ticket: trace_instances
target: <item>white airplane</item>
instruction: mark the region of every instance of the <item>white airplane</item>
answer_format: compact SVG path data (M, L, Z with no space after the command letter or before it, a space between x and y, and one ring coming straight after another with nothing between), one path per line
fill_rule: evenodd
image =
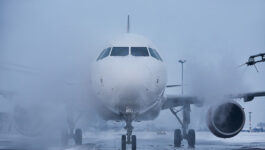
M126 125L127 134L121 136L121 150L126 150L126 144L131 144L132 150L136 150L136 136L131 134L133 130L132 121L136 122L156 119L161 110L170 109L173 114L178 120L182 127L181 129L176 129L174 133L174 147L180 147L183 139L187 139L189 147L195 147L195 130L189 129L190 119L190 105L193 104L200 106L203 102L196 97L189 96L167 95L164 92L167 86L167 74L163 61L155 47L151 41L141 36L129 33L129 16L128 23L127 33L117 40L112 41L109 46L101 52L94 65L92 72L91 82L96 96L97 108L100 115L104 120L125 121ZM245 114L242 108L239 104L232 100L234 98L244 98L245 101L250 101L257 96L265 96L265 92L259 92L255 93L249 93L227 96L228 101L225 101L221 104L211 107L208 114L208 126L211 132L215 135L222 138L229 138L234 136L240 132L244 125L245 121ZM82 133L81 129L77 129L73 134L76 144L82 144ZM179 106L182 107L183 117L181 120L177 114L178 112L174 108Z

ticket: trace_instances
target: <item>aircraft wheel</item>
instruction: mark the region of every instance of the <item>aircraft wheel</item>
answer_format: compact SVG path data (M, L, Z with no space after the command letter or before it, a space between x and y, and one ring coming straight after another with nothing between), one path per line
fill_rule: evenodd
M188 143L189 147L194 148L195 146L195 130L191 129L188 131Z
M180 129L176 129L174 132L174 147L180 147L181 145L182 138L181 131Z
M137 144L136 139L136 135L132 135L132 150L136 150L136 146Z
M77 129L76 128L74 138L76 146L77 145L81 145L82 143L82 130L81 129Z
M126 150L126 136L124 135L122 135L121 142L121 150Z

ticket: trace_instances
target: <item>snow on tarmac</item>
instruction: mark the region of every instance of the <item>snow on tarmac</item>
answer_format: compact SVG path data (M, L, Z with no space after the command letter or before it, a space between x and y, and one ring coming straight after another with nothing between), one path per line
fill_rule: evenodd
M210 150L214 149L219 150L227 150L231 149L235 150L239 149L248 150L250 149L265 150L265 133L250 133L242 132L234 138L226 139L221 139L216 137L209 132L197 132L196 139L197 141L195 149L198 150ZM86 133L84 136L84 145L80 146L70 146L64 149L66 150L120 150L120 141L121 135L125 132L101 132L99 133ZM173 143L173 133L168 132L164 135L159 135L154 132L136 132L137 138L137 150L174 150ZM191 149L187 147L187 143L188 142L184 141L181 148L176 148L180 150ZM131 150L131 145L127 145L127 150Z
M69 146L65 147L55 146L59 144L55 142L53 145L48 145L44 143L38 144L39 140L33 139L24 138L20 136L10 135L4 135L0 136L0 150L120 150L121 140L121 135L125 133L125 131L118 131L120 132L112 131L107 131L105 132L87 132L84 134L83 145L79 146L74 146L73 140L69 140ZM248 150L252 149L259 150L265 150L265 133L252 133L242 132L238 135L232 138L228 139L221 139L216 137L209 132L197 132L196 137L196 145L195 150ZM181 148L173 148L173 131L171 132L166 132L166 134L158 134L155 132L134 132L135 135L137 135L137 150L184 150L188 149L190 150L193 148L188 148L186 140L183 142ZM127 150L131 150L131 145L127 145Z

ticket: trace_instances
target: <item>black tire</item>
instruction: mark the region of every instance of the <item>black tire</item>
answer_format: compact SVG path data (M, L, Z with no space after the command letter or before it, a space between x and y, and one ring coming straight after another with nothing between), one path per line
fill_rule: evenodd
M63 130L61 133L61 145L63 146L67 146L68 144L68 137L69 139L67 130Z
M81 129L77 129L76 128L74 138L76 146L77 145L82 145L82 130Z
M174 132L174 147L181 147L181 143L182 139L181 130L180 129L176 129Z
M136 136L137 135L132 135L132 150L136 150L137 145Z
M195 130L191 129L188 131L188 143L189 147L194 148L195 146Z
M126 150L126 136L124 135L122 135L121 142L121 150Z

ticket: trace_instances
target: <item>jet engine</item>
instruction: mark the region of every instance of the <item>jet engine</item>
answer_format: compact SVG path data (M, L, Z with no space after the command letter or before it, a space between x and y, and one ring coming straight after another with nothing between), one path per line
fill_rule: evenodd
M211 107L208 111L207 117L207 121L208 127L213 134L218 137L223 138L230 138L238 134L242 129L245 123L245 113L243 109L239 104L234 101L227 101L225 102Z

